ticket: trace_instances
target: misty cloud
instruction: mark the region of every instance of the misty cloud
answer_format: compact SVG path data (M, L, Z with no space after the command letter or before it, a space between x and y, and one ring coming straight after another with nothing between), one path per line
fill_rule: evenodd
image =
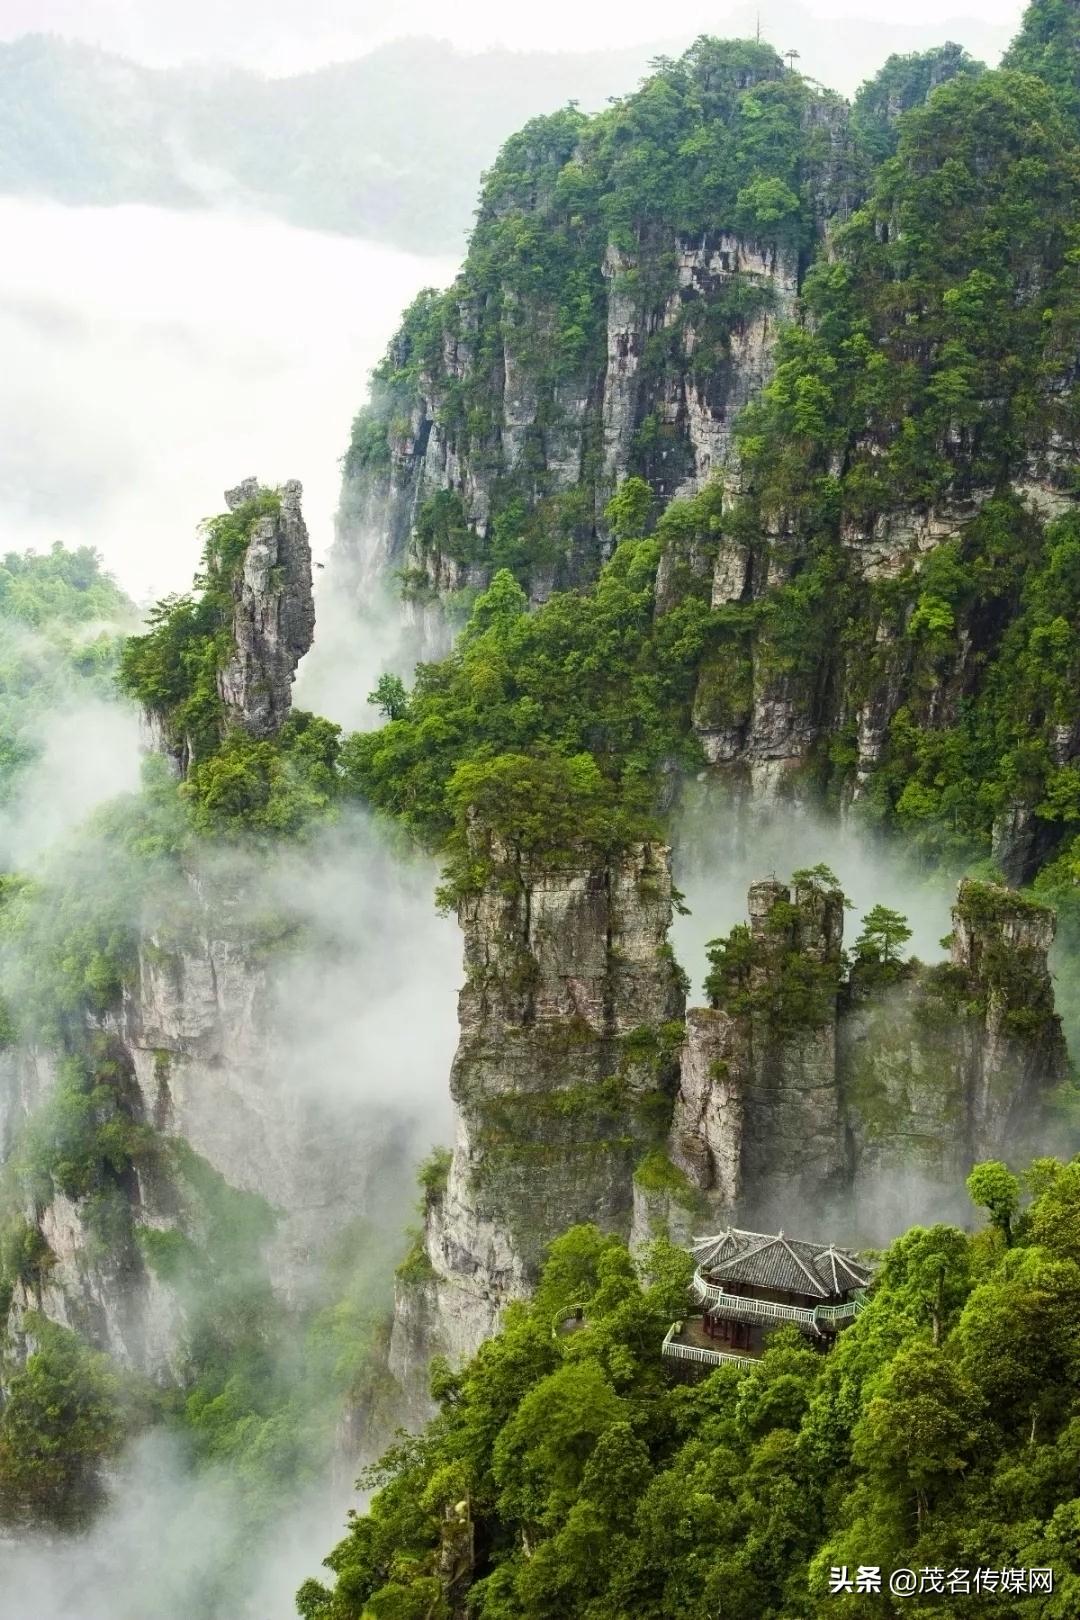
M691 915L676 918L672 936L677 958L691 979L691 1001L700 1003L706 966L705 945L746 920L746 892L753 881L773 877L785 881L793 871L823 862L835 872L853 907L845 916L845 942L850 946L858 932L863 914L878 902L906 914L913 931L909 952L928 962L945 955L939 940L951 929L950 911L959 874L930 873L905 857L901 846L878 835L853 812L842 819L783 802L771 806L749 805L741 795L719 783L688 785L671 831L675 880L685 896Z
M688 0L680 10L676 38L649 0L596 0L583 7L578 0L556 0L542 8L509 8L492 0L465 0L450 12L440 0L414 0L406 12L374 4L374 0L241 0L226 10L198 0L182 8L154 0L120 8L108 0L7 0L2 31L5 37L45 30L91 42L160 65L195 59L240 62L278 75L360 55L385 41L426 34L470 51L505 46L515 49L578 51L643 41L669 52L685 48L699 32L752 35L759 11L765 33L780 49L794 43L810 60L802 65L838 88L849 88L848 60L876 45L876 62L893 51L915 50L951 37L986 55L1002 49L1019 22L1021 0L985 0L978 6L960 0L955 14L943 16L932 0L910 0L901 12L888 0L810 0L803 6L787 0L744 0L717 8L703 0Z
M173 212L149 208L79 209L0 198L0 342L6 359L0 379L0 549L45 548L55 542L94 545L131 593L142 599L187 588L199 556L198 522L221 507L221 491L251 472L267 480L299 477L305 486L305 510L316 551L327 549L349 423L365 396L368 372L385 348L403 306L421 285L446 283L454 266L351 240L294 229L255 215Z
M0 810L0 862L8 869L31 869L43 852L86 819L95 808L120 793L135 790L139 779L139 729L136 714L128 705L95 698L72 701L43 717L34 737L39 752L37 758L20 778L13 799Z
M160 1431L146 1435L130 1448L113 1478L110 1506L84 1535L75 1537L0 1538L0 1620L295 1620L294 1593L342 1532L346 1510L358 1501L343 1483L305 1494L267 1528L253 1532L237 1487L223 1470L195 1473L179 1441Z

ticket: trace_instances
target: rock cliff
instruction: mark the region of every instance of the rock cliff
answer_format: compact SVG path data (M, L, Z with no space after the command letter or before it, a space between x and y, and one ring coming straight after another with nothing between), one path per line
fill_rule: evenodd
M135 1136L133 1165L105 1176L105 1190L65 1191L63 1165L30 1171L37 1139L53 1140L49 1109L65 1053L13 1048L5 1056L0 1099L6 1106L4 1157L16 1168L22 1217L34 1233L33 1262L15 1282L7 1310L8 1348L18 1362L33 1346L32 1312L76 1329L87 1341L160 1383L182 1378L190 1350L189 1306L205 1297L168 1264L174 1253L193 1256L200 1269L218 1267L217 1249L250 1228L247 1280L265 1279L283 1312L302 1312L324 1297L327 1262L347 1230L403 1217L393 1190L405 1178L415 1149L409 1112L372 1095L370 1050L340 1051L319 1021L342 1016L327 996L311 995L311 952L325 949L327 962L342 948L335 939L324 946L276 904L273 871L222 866L212 858L181 873L161 908L148 908L134 968L116 1005L88 1026L87 1040L108 1045L101 1073L117 1127Z
M275 735L291 708L291 687L299 661L312 645L315 624L311 550L301 508L302 485L295 480L281 486L279 507L256 518L251 527L241 566L235 570L232 586L234 604L231 629L232 653L218 674L218 689L229 723L238 725L257 738ZM257 500L262 492L256 479L249 479L225 493L226 502L232 513Z
M742 1223L806 1221L837 1196L845 1177L845 1140L837 1072L838 1001L840 992L843 897L812 882L790 888L771 880L752 885L749 896L749 929L736 931L710 980L715 1006L691 1011L672 1126L671 1158L693 1183L738 1211Z
M392 1161L399 1147L391 1117L372 1110L368 1100L301 1072L291 946L306 937L274 894L272 866L189 843L167 868L150 871L117 926L132 935L131 959L106 998L51 1013L52 1045L31 1038L5 1048L0 1063L0 1163L12 1164L19 1215L31 1237L7 1307L9 1341L21 1356L33 1341L25 1320L35 1311L78 1330L91 1342L156 1379L174 1376L184 1353L184 1305L165 1268L155 1264L154 1234L173 1242L204 1244L206 1176L220 1178L224 1196L253 1197L265 1210L269 1277L286 1305L301 1301L334 1234L382 1201L374 1171L380 1151ZM210 524L202 608L215 665L221 735L239 727L257 740L275 736L289 714L294 667L313 640L311 557L297 482L271 492L249 479L226 494L229 516ZM193 763L191 703L152 710L158 746L184 766ZM94 1131L107 1120L125 1149L98 1151Z
M973 1161L1036 1152L1051 1095L1066 1073L1064 1047L1046 963L1054 915L1002 888L965 881L956 902L950 960L936 967L890 967L876 978L843 958L843 896L811 873L791 887L771 879L751 886L748 921L713 951L709 1006L682 1011L682 985L666 944L672 904L666 850L646 844L605 865L547 868L500 850L499 871L517 871L517 883L495 882L460 903L467 973L459 1004L460 1040L450 1083L458 1116L454 1153L444 1173L427 1183L423 1231L399 1276L389 1362L415 1418L427 1410L426 1366L434 1354L461 1362L493 1331L503 1304L529 1292L547 1241L576 1221L594 1221L641 1244L661 1230L683 1239L703 1222L804 1226L825 1220L868 1242L888 1238L909 1212L910 1199L951 1199Z
M750 890L750 927L732 934L710 979L714 1006L689 1011L669 1147L671 1159L708 1201L713 1218L788 1226L841 1212L846 1229L871 1242L886 1238L908 1216L912 1200L930 1204L961 1183L972 1163L990 1156L1021 1160L1040 1148L1051 1094L1066 1074L1065 1048L1046 962L1054 927L1053 913L997 886L964 882L955 901L949 963L930 968L916 966L876 983L840 975L842 912L838 895L768 882Z
M894 747L897 719L938 732L957 724L964 704L980 691L987 651L999 634L1004 605L969 598L950 611L949 633L933 641L919 616L939 569L977 557L984 534L992 525L1004 523L1028 545L1053 520L1075 510L1075 498L1031 467L1020 475L1009 492L982 491L928 510L896 509L865 525L853 519L844 524L831 589L844 603L843 621L825 635L834 608L826 596L818 603L818 627L807 626L801 648L786 640L780 601L796 599L808 565L806 536L784 516L766 518L750 533L727 514L696 589L709 597L711 607L745 614L745 626L722 636L703 662L693 708L693 727L708 763L722 775L746 783L758 803L784 796L807 802L815 798L839 763L844 798L855 803L873 791L875 775ZM1028 882L1052 843L1052 833L1035 821L1030 804L1016 803L1001 813L994 828L994 854L1009 881ZM1056 763L1067 764L1079 757L1080 741L1067 726L1055 740ZM674 552L661 561L661 580L692 559Z
M183 776L231 733L242 732L257 740L275 737L288 717L297 665L312 645L315 621L310 543L301 508L302 486L294 480L272 490L251 477L225 493L226 513L205 523L200 596L188 604L181 623L175 619L168 645L155 645L155 631L129 643L130 659L121 678L142 705L148 747L169 757Z
M1064 843L1050 779L1080 766L1080 738L1065 695L1036 690L997 737L1006 692L1022 690L1019 622L1053 593L1032 587L1054 550L1054 522L1077 514L1075 279L1067 246L1076 204L1065 136L1047 96L1009 76L985 75L954 46L887 66L849 109L748 45L703 41L608 115L536 120L508 145L485 186L469 257L448 293L425 295L408 311L355 425L343 484L337 552L343 580L399 582L433 653L447 650L449 618L503 565L516 573L535 605L558 589L586 586L611 551L616 531L662 538L655 599L661 616L695 597L709 612L689 725L712 774L734 780L747 804L783 798L868 806L916 831L938 812L932 757L961 739L976 760L998 746L1002 789L969 813L962 839L1016 884L1029 883ZM1025 157L1047 180L1018 230L1012 192L1022 126ZM608 515L609 496L630 476L644 480L653 505L626 527ZM957 161L968 176L962 205L950 207L945 163ZM1040 768L1010 771L1030 732L1040 735ZM1055 579L1061 619L1075 618L1076 603ZM767 158L751 132L771 130Z
M424 1406L426 1363L434 1353L465 1358L490 1334L506 1301L524 1295L535 1280L546 1245L568 1226L588 1220L628 1236L633 1218L633 1168L655 1136L655 1114L670 1107L672 1024L682 1015L683 987L665 939L672 915L668 850L645 843L614 859L551 867L500 848L499 868L517 870L517 882L494 884L460 902L467 978L459 1000L460 1040L450 1079L457 1116L455 1147L445 1183L429 1192L421 1244L399 1280L390 1365L417 1410Z
M611 546L605 503L628 473L646 477L658 501L697 491L712 476L739 481L731 422L770 377L775 330L791 318L811 247L849 210L857 193L846 106L837 98L789 74L770 48L702 40L671 70L671 116L702 152L715 150L720 193L707 210L680 208L677 176L647 184L619 155L643 137L637 120L651 116L635 96L610 115L611 130L569 112L533 122L509 145L488 178L468 259L445 295L421 295L374 376L372 403L357 417L342 490L335 560L361 593L396 572L416 613L437 619L437 600L486 582L499 564L514 566L537 602L557 588L590 580ZM767 107L777 122L775 146L760 150L745 120Z

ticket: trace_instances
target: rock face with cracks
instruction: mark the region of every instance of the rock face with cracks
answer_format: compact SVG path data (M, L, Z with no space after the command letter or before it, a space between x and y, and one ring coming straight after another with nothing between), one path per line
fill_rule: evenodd
M670 853L661 845L641 844L607 859L583 856L579 864L547 866L503 847L495 852L501 869L518 871L516 883L495 883L460 902L459 917L464 934L466 981L459 998L460 1040L450 1079L457 1115L456 1141L446 1184L428 1198L421 1255L399 1283L390 1368L408 1391L414 1411L425 1404L424 1368L436 1352L462 1360L491 1332L506 1301L526 1294L537 1275L546 1245L569 1225L588 1220L628 1237L633 1215L633 1169L649 1138L650 1115L674 1082L664 1037L683 1012L683 989L666 941L671 913Z
M302 485L295 480L281 486L279 510L258 517L252 528L242 563L237 570L233 586L234 604L231 631L232 652L218 675L218 689L229 723L239 726L258 739L276 735L288 715L292 702L291 687L299 661L312 645L315 624L310 543L301 508ZM224 499L232 512L261 493L256 479L249 479L227 492Z
M821 1220L864 1242L887 1237L901 1221L906 1176L927 1189L953 1190L975 1160L1033 1150L1051 1090L1064 1077L1064 1048L1046 964L1054 916L994 885L965 883L958 896L950 961L935 968L911 967L873 986L844 970L842 895L817 883L756 882L749 892L749 915L709 1006L682 1011L682 987L666 941L672 906L667 850L642 844L607 862L546 868L502 850L501 871L517 870L518 882L495 881L460 904L468 976L459 1001L460 1041L450 1082L458 1117L455 1146L446 1181L428 1189L422 1235L399 1278L389 1363L415 1419L429 1410L425 1369L434 1354L460 1363L494 1330L504 1303L529 1293L547 1241L576 1221L592 1221L641 1245L662 1230L681 1242L708 1223L812 1229Z
M717 991L717 1006L689 1011L670 1139L670 1157L705 1198L712 1219L750 1225L845 1220L849 1230L870 1241L884 1240L904 1221L904 1199L917 1188L946 1190L960 1184L973 1162L990 1157L1020 1160L1038 1149L1050 1094L1066 1073L1066 1054L1047 964L1054 914L998 886L965 882L958 892L949 962L933 968L914 967L873 985L857 973L842 981L839 966L843 914L839 897L768 882L751 887L746 977Z

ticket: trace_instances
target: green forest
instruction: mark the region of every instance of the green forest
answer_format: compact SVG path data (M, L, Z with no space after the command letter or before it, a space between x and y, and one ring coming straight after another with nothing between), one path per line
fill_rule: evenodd
M382 692L386 725L343 745L350 788L448 855L448 902L515 875L486 869L471 830L478 817L506 845L555 861L657 834L672 773L702 770L701 711L737 729L764 683L824 720L803 767L823 804L843 803L855 776L855 712L890 680L902 693L860 798L865 820L933 866L1021 882L1057 907L1068 951L1076 948L1075 759L1061 743L1075 725L1080 609L1076 496L1080 29L1074 6L1036 1L1000 71L988 71L954 48L890 62L857 96L840 159L826 136L835 109L761 46L702 41L628 101L591 120L569 112L530 124L489 173L469 257L456 286L411 307L355 427L347 477L384 477L417 392L437 387L440 432L479 467L497 455L493 357L512 342L552 407L603 347L602 244L635 252L639 282L671 287L670 239L718 229L751 236L801 263L798 319L780 329L773 379L736 422L742 486L664 503L657 456L665 429L638 432L626 481L607 498L608 561L593 548L602 469L586 448L579 487L553 492L541 461L493 476L491 518L480 533L454 495L438 494L421 510L412 552L488 569L451 657ZM1053 1566L1056 1594L1040 1601L934 1585L903 1606L916 1615L1071 1613L1078 1605L1069 1266L1076 1165L1043 1159L1028 1167L978 1166L968 1188L990 1220L974 1237L952 1226L913 1227L885 1252L870 1305L827 1357L781 1329L754 1370L721 1369L694 1386L674 1384L659 1355L664 1331L686 1308L687 1256L662 1242L634 1261L621 1241L581 1226L554 1243L532 1302L507 1308L501 1332L463 1369L434 1367L438 1417L364 1476L375 1497L298 1600L306 1620L439 1616L806 1615L897 1612L881 1595L829 1592L830 1571L867 1563L935 1572ZM957 514L943 544L869 578L857 545L927 509ZM856 947L854 972L880 988L901 978L906 919L879 905ZM721 546L735 544L760 568L779 558L782 584L726 605L709 600L708 571ZM694 365L721 367L755 294L736 283ZM711 995L745 995L739 930L712 950ZM996 828L1020 807L1034 829L1017 870L1004 873ZM532 583L553 565L571 587L531 605ZM470 365L464 377L441 370L470 321ZM823 219L840 189L856 199L824 243ZM403 591L422 600L428 575L406 569ZM658 336L643 366L678 364ZM584 1306L577 1332L559 1325Z
M635 1263L619 1240L579 1226L554 1243L533 1301L509 1307L502 1330L465 1369L432 1371L440 1412L421 1437L404 1437L364 1478L376 1495L328 1559L333 1589L312 1580L298 1594L303 1620L448 1620L449 1616L662 1620L691 1613L796 1620L833 1613L910 1612L926 1619L977 1614L1071 1616L1080 1600L1075 1449L1080 1430L1080 1363L1076 1349L1080 1290L1080 1166L1041 1159L1020 1180L998 1164L977 1166L968 1187L990 1219L974 1237L952 1226L913 1227L887 1249L870 1303L828 1356L814 1351L795 1329L778 1329L753 1370L719 1368L698 1384L676 1384L661 1362L660 1343L671 1318L683 1312L691 1263L683 1251L661 1242ZM830 1570L868 1565L928 1571L1053 1567L1057 1591L1038 1606L988 1592L911 1598L899 1610L880 1594L829 1596ZM584 1323L570 1334L556 1329L581 1306Z
M344 500L399 497L421 437L464 474L438 488L418 474L396 583L406 612L454 628L442 655L375 679L366 731L295 708L271 736L231 720L223 690L252 535L282 513L272 486L205 524L192 591L159 601L144 623L90 550L7 556L0 568L0 805L38 758L42 717L74 695L138 707L160 740L136 792L110 802L31 870L0 875L0 1062L48 1051L52 1089L7 1140L0 1175L0 1317L18 1303L25 1355L0 1363L0 1521L79 1533L92 1523L131 1439L164 1428L193 1469L239 1480L243 1536L262 1535L331 1464L345 1408L394 1427L390 1295L419 1299L436 1274L420 1228L393 1245L354 1221L309 1268L305 1299L282 1306L268 1260L281 1212L233 1185L165 1123L179 1040L150 1055L158 1114L124 1042L146 980L197 934L215 900L258 970L304 945L304 929L259 879L283 850L300 863L334 833L439 863L438 907L459 916L468 943L454 1103L469 1105L468 1061L521 1077L536 1039L544 1085L490 1104L480 1147L548 1174L523 1112L547 1109L570 1140L597 1116L598 1158L638 1153L635 1183L695 1216L704 1206L666 1154L687 983L665 931L682 898L660 881L684 786L760 764L750 740L762 713L797 739L791 796L950 881L966 875L967 966L909 962L912 918L882 901L867 910L847 953L797 943L839 884L825 865L805 866L772 907L769 949L742 923L707 946L706 1022L746 1021L780 1064L835 1023L838 996L871 1016L937 985L930 1015L995 1049L1080 1028L1080 14L1075 0L1034 0L1001 67L990 71L956 46L890 60L848 106L758 41L700 40L597 115L571 104L525 123L487 169L468 255L453 287L417 297L374 375L344 459ZM692 1259L673 1237L635 1245L594 1223L572 1223L472 1359L430 1366L431 1422L397 1438L361 1479L366 1505L296 1600L303 1620L666 1620L689 1614L797 1620L833 1613L1070 1618L1080 1611L1080 1188L1074 1076L1052 1075L1053 1156L973 1166L966 1223L914 1224L880 1253L869 1301L827 1354L781 1327L756 1363L680 1382L660 1353L666 1331L686 1314ZM75 1206L91 1258L178 1300L185 1342L168 1377L148 1379L40 1306L59 1263L41 1223L56 1198ZM587 894L603 964L604 1039L592 1042L587 968L575 962L561 1028L545 1027L539 948L530 956L531 905L561 883ZM730 423L735 463L686 494L691 455L673 403L733 374L748 330L769 327L768 379ZM904 1602L830 1587L833 1570L868 1565L938 1573L1049 1568L1055 1590L1042 1601L933 1585ZM649 328L633 358L643 401L614 478L601 397L616 300ZM685 259L718 239L750 247L771 274L719 271L704 314L691 300ZM614 946L615 889L643 848L638 936ZM635 1028L615 1027L619 975L668 994ZM420 1170L422 1222L446 1199L455 1159L439 1148ZM535 406L512 459L506 373ZM598 1048L600 1086L546 1084ZM261 903L234 923L236 872ZM707 1071L719 1091L739 1054L732 1045ZM744 583L718 590L725 557Z

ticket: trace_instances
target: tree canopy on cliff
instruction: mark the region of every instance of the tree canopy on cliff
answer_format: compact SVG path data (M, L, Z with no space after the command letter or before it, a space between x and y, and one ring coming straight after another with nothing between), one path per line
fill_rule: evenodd
M598 430L590 380L606 354L609 285L631 301L659 307L679 296L676 243L742 233L764 260L780 254L789 265L810 249L832 197L843 195L855 154L834 136L845 115L842 99L786 69L773 48L761 42L701 37L679 59L660 59L639 89L591 118L572 106L530 121L502 149L486 176L468 254L455 283L444 293L424 292L411 305L372 380L372 401L356 417L346 464L347 479L390 475L395 457L411 454L422 402L436 399L440 433L457 460L475 459L493 479L491 509L481 534L466 521L458 489L438 489L421 502L415 526L417 542L428 554L510 567L520 579L559 565L575 549L587 554L594 573L601 558L594 532L597 503L607 496L595 447L582 460L573 488L544 469L544 440L566 431L566 418L581 407ZM694 338L695 370L724 365L740 317L771 300L760 276L735 274ZM507 465L501 383L509 367L538 407L517 466ZM658 417L639 425L633 471L665 464L672 477L676 448ZM641 360L653 380L676 369L683 325L677 320L657 332Z
M675 1385L665 1373L659 1347L669 1321L683 1312L687 1257L660 1244L636 1266L619 1240L577 1227L555 1243L534 1302L509 1307L502 1330L460 1374L438 1368L432 1381L440 1412L422 1435L402 1442L368 1476L378 1492L327 1561L337 1583L305 1582L297 1602L304 1620L414 1619L468 1611L480 1620L618 1620L627 1614L658 1620L699 1612L771 1620L809 1620L826 1612L877 1613L881 1596L828 1597L829 1569L870 1563L923 1570L1053 1567L1055 1595L1025 1601L1024 1613L1064 1617L1080 1604L1076 1479L1080 1400L1080 1162L1037 1161L1027 1176L1027 1207L972 1237L951 1226L913 1227L889 1248L870 1303L827 1356L816 1352L793 1329L781 1329L754 1368L720 1368L695 1386ZM948 1596L949 1617L1018 1612L1008 1590ZM993 1204L1002 1167L987 1165L972 1194ZM585 1324L568 1333L552 1330L582 1302ZM941 1599L912 1599L913 1614L942 1615Z
M657 771L662 761L697 758L689 736L689 705L706 609L693 599L654 622L657 541L624 541L590 594L559 593L533 613L510 571L500 571L477 601L456 649L443 663L421 666L402 713L377 731L347 738L340 755L348 786L380 809L400 817L423 838L465 856L469 811L482 809L489 826L502 837L537 850L546 841L552 850L564 847L576 824L582 836L602 844L653 831ZM560 813L537 819L540 801L555 793Z
M1080 591L1073 569L1080 291L1076 271L1080 160L1061 62L1072 50L1076 5L1038 0L1003 71L985 72L955 45L892 61L861 91L846 127L833 105L757 43L701 40L678 62L662 62L640 91L591 121L573 109L528 124L491 169L468 262L449 295L422 294L376 376L374 414L362 417L349 466L356 477L370 452L384 472L393 447L412 456L413 408L435 378L439 432L490 489L489 521L469 520L460 488L441 489L421 503L406 591L428 593L440 558L476 569L508 607L511 584L567 570L576 587L498 633L425 670L388 727L347 747L351 785L430 839L454 835L448 786L460 764L552 750L570 759L588 752L625 802L655 804L663 772L700 761L698 737L721 762L796 755L813 785L836 800L857 790L865 813L899 828L927 860L998 860L1011 881L1043 876L1054 901L1073 902L1078 858L1069 843L1080 802L1074 746ZM797 242L806 271L797 319L779 331L774 378L735 424L743 464L741 499L716 487L663 509L663 491L678 485L677 451L662 420L642 421L628 476L606 507L606 532L638 544L602 564L595 438L582 426L580 483L556 490L543 475L545 435L567 432L559 377L600 378L606 353L597 323L611 297L666 309L675 243L707 222L779 249ZM692 355L665 349L667 326L648 332L635 377L723 376L743 308L725 282L716 346L695 328ZM492 481L503 441L493 429L506 353L536 393L537 455ZM636 605L612 641L610 608L632 569ZM775 216L767 230L739 214L752 193ZM829 254L816 251L812 220L832 208ZM731 556L731 585L710 571Z
M1075 0L1032 0L1025 10L1021 30L1005 56L1004 65L1038 76L1051 86L1074 125L1080 129L1080 7Z

